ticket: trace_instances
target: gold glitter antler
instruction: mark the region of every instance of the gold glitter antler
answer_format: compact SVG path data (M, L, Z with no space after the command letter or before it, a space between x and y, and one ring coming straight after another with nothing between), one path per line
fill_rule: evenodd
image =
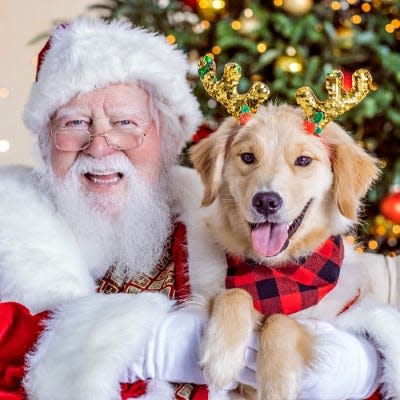
M212 56L206 55L200 59L198 72L203 85L208 94L214 98L223 105L230 114L233 115L240 124L246 123L251 117L251 113L255 113L259 105L269 98L270 91L267 85L261 82L257 82L253 84L247 93L241 94L237 93L237 88L241 75L241 69L239 65L235 63L229 63L225 65L223 75L220 81L216 77L216 67Z
M372 82L372 78L368 70L362 69L357 69L352 76L352 91L346 91L343 87L343 73L339 70L335 70L326 76L326 87L328 94L328 99L323 102L318 100L312 90L308 87L302 87L297 90L296 95L296 101L306 114L307 120L305 124L305 128L309 133L313 133L319 135L324 127L338 116L351 109L363 100L368 93Z

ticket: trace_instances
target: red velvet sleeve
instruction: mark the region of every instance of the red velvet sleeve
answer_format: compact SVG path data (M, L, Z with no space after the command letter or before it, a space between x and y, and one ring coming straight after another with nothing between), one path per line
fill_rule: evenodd
M22 381L24 374L25 355L31 350L43 328L43 323L48 315L47 311L33 316L26 307L19 303L7 302L5 303L0 303L0 400L20 400L25 399L25 394L22 387Z

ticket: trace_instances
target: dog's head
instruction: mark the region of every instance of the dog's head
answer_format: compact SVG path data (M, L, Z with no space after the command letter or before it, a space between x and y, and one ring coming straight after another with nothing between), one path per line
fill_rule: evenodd
M302 256L313 250L330 236L346 232L350 226L356 222L361 199L378 175L377 160L368 154L336 123L329 123L324 129L321 137L305 133L303 126L304 114L300 109L286 105L276 106L271 104L266 107L261 107L253 118L243 126L239 126L233 118L227 118L216 132L191 148L191 158L195 167L200 174L205 187L203 205L208 206L218 198L221 236L219 240L228 251L258 258L268 257L271 262L279 262L290 257Z

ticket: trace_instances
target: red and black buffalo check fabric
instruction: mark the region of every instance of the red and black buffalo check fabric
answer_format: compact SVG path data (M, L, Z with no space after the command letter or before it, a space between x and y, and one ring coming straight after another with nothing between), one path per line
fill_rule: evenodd
M252 295L255 308L266 316L276 313L291 314L315 305L336 285L344 255L343 243L341 236L333 236L308 257L300 259L295 262L288 262L277 267L270 267L267 263L260 264L248 259L241 259L240 257L227 254L228 272L227 270L226 288L241 288L247 291Z

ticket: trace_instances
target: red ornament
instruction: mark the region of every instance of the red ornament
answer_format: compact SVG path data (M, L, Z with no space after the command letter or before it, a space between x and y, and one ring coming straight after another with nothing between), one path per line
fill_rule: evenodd
M389 195L384 198L380 205L380 211L383 216L397 224L400 224L400 191L398 192L390 193Z
M197 0L183 0L183 3L187 5L194 11L197 9Z
M195 143L196 143L205 138L209 136L213 131L212 129L205 125L201 125L196 132L192 137L192 142Z

